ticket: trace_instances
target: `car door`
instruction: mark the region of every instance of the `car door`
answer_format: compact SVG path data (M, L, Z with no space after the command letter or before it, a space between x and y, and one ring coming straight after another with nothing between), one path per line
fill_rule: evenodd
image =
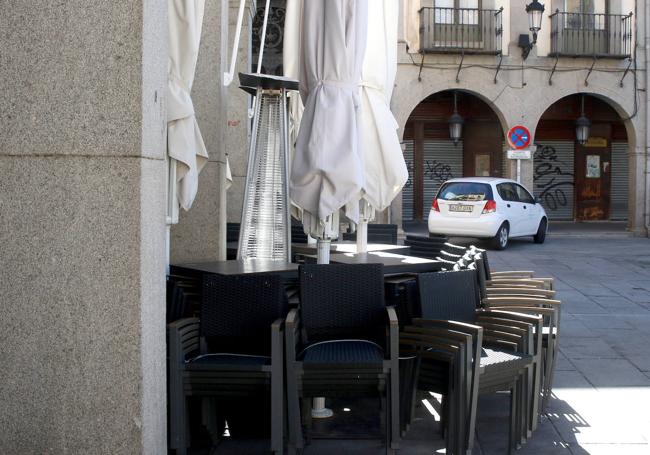
M510 225L510 236L517 236L521 235L524 228L523 223L524 223L523 218L524 211L523 206L519 201L516 188L515 188L513 183L507 182L497 184L497 190L504 203L503 214L508 220Z
M523 210L522 215L522 235L531 235L536 233L538 227L539 215L538 211L539 211L537 204L531 194L522 186L518 184L513 184L516 190L519 201L522 205Z

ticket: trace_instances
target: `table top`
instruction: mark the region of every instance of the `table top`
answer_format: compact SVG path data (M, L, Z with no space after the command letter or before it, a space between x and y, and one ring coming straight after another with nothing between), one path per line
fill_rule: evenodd
M379 263L384 265L384 273L390 274L394 273L425 272L436 272L441 270L445 264L439 261L423 258L398 254L382 251L374 251L376 252L358 253L344 253L332 254L330 257L330 263L358 264Z
M390 251L396 253L407 253L411 250L409 246L402 245L386 244L368 243L367 247L367 251L371 252L376 251ZM330 253L356 253L356 241L342 241L340 242L332 242L330 245ZM293 254L317 254L317 244L293 243L291 248Z
M280 261L275 261L259 259L249 259L247 260L238 260L218 261L198 263L188 263L171 265L170 272L180 274L189 272L200 273L210 273L224 275L259 274L278 274L291 277L297 277L298 264L291 263Z

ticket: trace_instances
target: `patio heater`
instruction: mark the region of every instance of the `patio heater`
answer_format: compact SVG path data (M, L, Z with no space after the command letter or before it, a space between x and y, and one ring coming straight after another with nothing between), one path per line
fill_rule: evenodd
M298 90L298 82L287 78L256 73L239 73L241 89L255 96L254 113L247 171L237 259L263 259L290 262L291 231L290 210L288 191L288 131L287 90Z

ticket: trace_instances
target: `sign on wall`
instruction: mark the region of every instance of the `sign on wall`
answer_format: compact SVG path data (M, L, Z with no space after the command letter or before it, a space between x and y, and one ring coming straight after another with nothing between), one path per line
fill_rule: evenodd
M513 149L518 150L522 150L529 146L531 142L531 136L530 132L526 127L519 125L513 127L508 131L507 138L509 144Z

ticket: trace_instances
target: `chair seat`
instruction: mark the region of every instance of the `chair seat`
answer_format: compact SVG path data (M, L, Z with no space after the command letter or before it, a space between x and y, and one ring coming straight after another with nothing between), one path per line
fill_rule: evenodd
M230 365L235 366L257 366L270 365L271 361L271 357L252 355L233 354L225 353L216 353L212 354L206 354L195 357L187 361L187 367L190 367L194 365L203 365L226 366Z
M508 364L513 369L518 369L524 367L531 362L532 357L526 354L511 352L483 347L481 353L481 359L480 363L481 367L486 369L486 371L493 368L503 369Z
M367 367L374 368L381 368L384 360L384 354L382 349L376 344L372 342L364 340L335 340L316 343L309 346L304 350L299 357L303 362L305 368L340 367L343 365L344 369L348 367L359 368Z

